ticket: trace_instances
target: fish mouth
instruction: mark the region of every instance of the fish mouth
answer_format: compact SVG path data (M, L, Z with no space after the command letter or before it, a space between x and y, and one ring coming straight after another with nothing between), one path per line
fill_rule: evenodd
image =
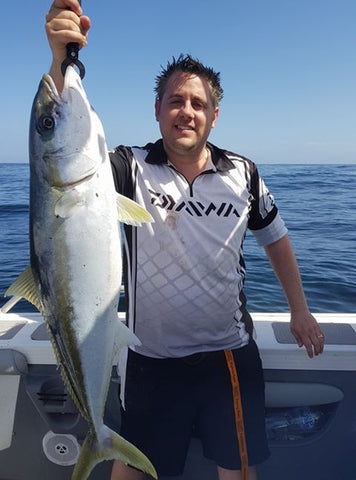
M49 74L44 74L42 77L37 98L37 108L38 112L39 112L45 109L49 111L53 110L53 104L59 106L63 103L67 103L68 99L68 90L70 90L70 84L69 75L66 74L64 78L64 84L63 89L61 93L59 92L53 79Z
M58 101L60 100L60 96L58 92L57 88L54 81L50 75L49 74L45 74L44 76L43 74L42 80L48 92L48 93L53 100L57 100Z
M45 74L42 78L41 83L39 90L39 94L37 100L37 106L39 110L46 109L50 108L53 104L59 105L61 102L61 97L54 82L52 78L49 74Z

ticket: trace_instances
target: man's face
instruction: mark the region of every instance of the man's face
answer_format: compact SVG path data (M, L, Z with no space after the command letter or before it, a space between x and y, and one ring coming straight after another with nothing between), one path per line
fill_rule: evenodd
M155 109L156 113L156 119L159 123L160 128L167 154L176 154L186 156L193 154L200 153L204 148L211 129L215 126L218 116L218 107L214 106L208 82L204 79L197 76L182 72L175 72L168 80L165 92L162 99L156 101Z

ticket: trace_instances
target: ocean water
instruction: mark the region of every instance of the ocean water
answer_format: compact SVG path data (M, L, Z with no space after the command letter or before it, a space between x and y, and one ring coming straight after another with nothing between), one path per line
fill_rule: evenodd
M298 261L306 294L310 308L314 312L356 312L356 165L295 165L280 164L276 165L260 165L259 170L274 197L288 228ZM0 304L6 303L3 295L6 289L29 264L28 219L29 181L29 168L27 164L0 164ZM245 290L248 301L248 307L251 312L282 312L289 310L280 287L264 254L264 250L257 245L250 232L246 238L244 249L247 271ZM12 311L17 312L34 311L34 307L26 301L21 301Z

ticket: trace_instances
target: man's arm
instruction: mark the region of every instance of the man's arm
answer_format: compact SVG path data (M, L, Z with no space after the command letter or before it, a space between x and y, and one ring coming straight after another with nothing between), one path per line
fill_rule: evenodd
M319 325L309 310L304 293L298 266L289 237L286 235L279 240L269 245L265 246L265 250L275 273L281 284L290 308L291 314L291 330L297 342L300 347L304 345L310 358L323 352L324 342L324 335Z
M53 59L50 74L56 85L59 92L63 91L63 76L61 70L62 61L66 58L66 45L71 42L78 43L80 48L86 45L87 34L90 27L90 19L86 16L82 15L82 11L78 0L55 0L46 16L46 31L50 47L52 51Z

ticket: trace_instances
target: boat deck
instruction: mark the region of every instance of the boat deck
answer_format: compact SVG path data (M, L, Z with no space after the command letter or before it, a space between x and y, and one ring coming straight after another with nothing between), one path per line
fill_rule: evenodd
M271 458L258 468L260 480L296 480L302 478L306 480L355 480L356 454L356 314L314 314L322 325L326 338L325 353L310 360L303 349L299 349L289 331L289 314L255 313L253 317L255 328L255 337L260 349L266 383L266 422L271 451ZM55 480L68 479L87 426L77 412L62 383L43 321L39 314L9 314L0 314L0 480L26 480L38 478ZM216 480L216 474L213 464L203 458L199 441L193 438L184 474L176 480ZM114 369L109 393L105 417L106 424L117 429L120 421L117 392L119 380ZM106 462L96 467L88 480L109 479L110 463Z

